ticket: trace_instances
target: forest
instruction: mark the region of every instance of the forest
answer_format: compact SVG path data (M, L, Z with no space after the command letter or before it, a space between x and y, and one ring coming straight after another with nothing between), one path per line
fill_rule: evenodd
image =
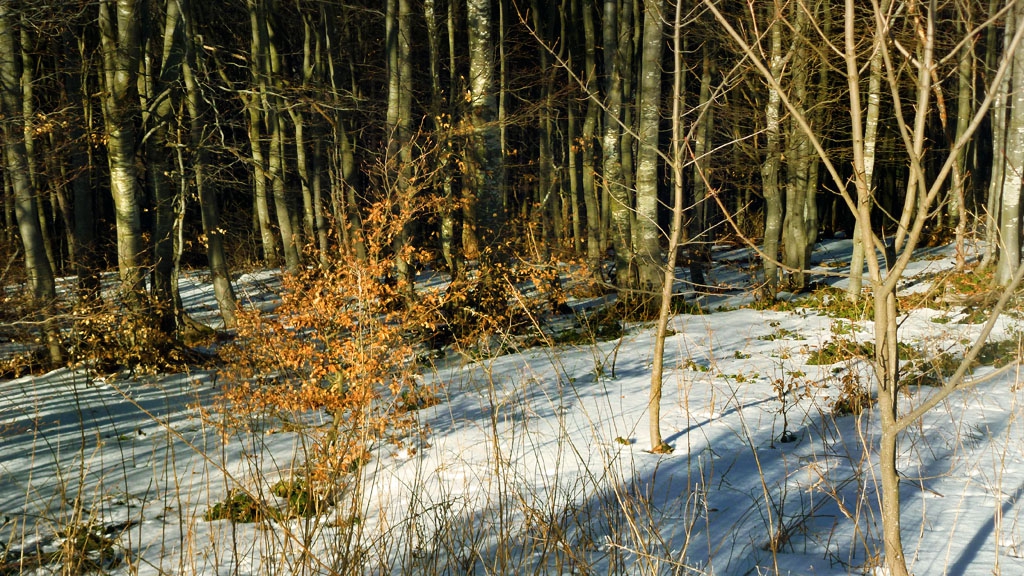
M678 256L699 286L710 263L708 246L720 240L759 245L763 291L770 299L780 285L801 291L815 241L839 234L854 238L859 182L863 181L874 242L899 255L916 223L914 207L930 201L921 229L933 240L983 233L1000 285L1008 282L1019 263L1018 133L1016 3L886 1L857 7L833 2L475 2L292 2L261 0L219 3L135 1L110 2L5 2L1 19L4 130L3 250L8 280L26 283L38 308L54 299L56 278L75 275L80 293L94 292L101 272L117 268L122 293L161 311L161 328L172 333L184 325L172 278L180 265L209 267L226 327L232 326L236 301L229 282L232 272L255 264L297 270L343 254L393 258L397 283L427 265L459 274L468 260L578 258L595 278L640 299L661 291L673 207L682 211Z
M0 0L0 111L3 187L0 251L4 342L34 343L27 353L3 359L5 376L82 361L119 363L149 354L189 356L192 343L217 336L187 313L178 285L183 271L202 271L214 288L220 330L263 338L234 287L241 272L280 268L293 291L318 297L283 304L290 311L366 297L348 290L366 272L389 320L407 326L387 346L397 351L413 332L427 340L480 338L488 330L518 321L512 285L532 280L546 314L565 313L568 283L585 283L590 294L616 294L617 315L659 321L650 409L657 414L667 317L700 295L740 289L768 306L781 294L811 293L814 248L827 239L850 239L852 250L843 300L869 309L876 326L872 361L883 428L879 450L893 475L883 489L887 550L899 550L897 436L924 412L901 413L897 287L916 249L953 244L956 270L989 277L996 317L1021 280L1021 177L1024 153L1024 0L278 0ZM724 286L709 276L718 246L749 248L750 284ZM414 287L422 271L443 272L455 288L429 297ZM669 450L652 416L651 451ZM347 290L323 296L328 279L341 279ZM947 393L960 388L967 368L950 376ZM966 257L973 242L984 248L976 263ZM356 331L365 316L333 331ZM301 362L290 369L325 376ZM686 277L687 295L676 292L676 280ZM250 377L262 364L249 357Z

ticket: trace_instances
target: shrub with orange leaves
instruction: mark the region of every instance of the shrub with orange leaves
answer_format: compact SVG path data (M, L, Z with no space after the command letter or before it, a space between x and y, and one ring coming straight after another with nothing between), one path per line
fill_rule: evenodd
M282 304L272 313L240 312L237 338L220 351L226 367L221 378L228 383L215 409L223 424L242 424L248 417L270 415L286 421L301 421L313 410L329 416L330 424L308 429L310 439L305 473L313 486L355 471L368 460L372 448L386 442L398 444L415 429L414 410L433 403L435 391L418 380L417 342L437 325L440 293L416 293L392 280L393 259L361 260L354 258L336 260L331 267L304 270L283 279Z

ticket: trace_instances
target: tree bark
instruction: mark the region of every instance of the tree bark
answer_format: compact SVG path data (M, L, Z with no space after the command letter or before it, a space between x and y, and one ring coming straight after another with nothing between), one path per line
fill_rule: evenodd
M499 243L505 238L505 212L503 204L504 164L500 146L500 131L497 122L497 102L495 90L491 6L489 0L467 0L467 25L469 40L470 73L469 77L470 121L471 132L468 151L467 182L474 197L475 235L480 245L480 250L489 254L500 251Z
M194 155L191 165L194 187L198 196L201 213L201 222L206 242L206 251L215 297L225 329L231 329L237 326L237 299L233 289L225 246L224 231L221 227L217 191L207 184L206 174L209 163L207 145L207 115L206 100L200 92L200 87L195 77L195 71L200 69L201 64L198 55L198 40L193 22L192 5L189 0L180 0L184 17L186 56L182 68L186 92L185 101L189 117L189 142Z
M25 256L25 269L33 300L45 317L56 296L53 272L46 254L37 209L35 194L29 174L23 119L21 113L20 62L21 52L17 45L9 2L0 1L0 108L4 139L4 167L12 187L15 214ZM56 333L45 327L48 353L51 361L56 364L62 360L63 355Z
M711 264L711 245L713 237L709 219L708 179L709 175L711 140L713 132L713 111L711 99L711 81L714 65L708 44L709 40L705 40L702 50L702 69L697 108L699 112L693 139L692 213L690 217L689 240L691 244L689 265L691 282L697 290L706 287L705 268ZM674 266L674 261L669 259L669 267Z
M596 186L596 134L599 110L596 97L587 97L585 117L582 129L580 150L582 157L582 191L586 213L586 249L588 267L596 273L600 268L602 256L602 248L600 240L601 217L599 192ZM596 69L596 47L597 43L592 4L588 1L579 6L582 12L585 51L583 80L587 91L597 92Z
M808 205L813 199L808 197L811 156L812 152L809 137L796 122L790 120L785 149L786 163L785 216L783 224L784 244L784 262L788 270L790 288L797 292L806 286L805 271L809 262L808 241L806 230L806 212ZM808 95L809 57L805 32L808 26L808 17L803 7L794 6L795 15L792 39L791 78L790 99L801 117L806 117L805 111L810 107Z
M660 251L660 229L658 225L658 149L661 95L662 47L664 36L662 27L663 19L664 0L643 0L645 5L639 104L639 124L637 132L639 151L637 156L636 185L636 213L637 225L634 231L634 244L637 254L639 290L644 304L649 305L661 290L663 283L663 262Z
M101 0L99 4L99 23L103 69L102 77L104 90L102 101L107 140L107 153L117 233L118 266L123 296L130 307L140 308L142 304L143 282L143 243L140 199L141 194L135 162L137 140L134 126L138 100L135 94L140 53L140 22L143 6L135 0Z
M768 99L765 111L766 123L766 148L764 161L761 166L762 190L765 202L765 227L762 250L764 254L763 262L766 295L773 301L778 291L779 275L778 259L782 226L782 197L780 191L779 175L782 161L780 119L781 96L779 90L771 83L768 88ZM781 83L785 62L789 59L782 54L782 23L781 5L775 3L774 18L770 25L770 73L777 83Z
M1024 47L1018 47L1013 55L1010 88L1006 103L1006 110L1004 118L1007 124L1005 130L1005 146L1002 151L1003 160L1001 198L999 205L999 255L996 266L995 281L999 286L1007 286L1020 265L1021 253L1020 210L1022 187L1022 170L1024 170ZM1018 3L1015 7L1013 21L1018 22L1024 19L1024 5ZM1012 28L1008 18L1007 29Z
M171 127L177 121L174 117L183 56L182 40L180 26L181 15L178 1L167 1L161 33L146 43L150 46L150 55L146 59L147 73L143 83L145 90L140 94L145 134L144 145L146 161L146 179L152 200L153 224L153 266L151 292L163 332L170 334L176 330L176 316L185 312L175 309L174 302L179 301L174 288L175 241L174 236L176 198L170 178L174 154L169 137ZM156 29L155 23L147 22L145 30Z
M664 353L669 319L672 309L672 301L675 278L675 261L684 226L683 215L684 211L683 168L684 163L682 135L682 122L684 102L682 88L685 71L682 58L682 1L677 1L672 26L672 73L672 112L671 117L672 131L670 157L673 195L672 216L668 241L668 264L665 269L660 298L658 319L656 329L652 366L651 387L648 406L651 449L652 453L670 453L674 449L662 439L660 420L664 364Z
M411 20L412 15L409 0L389 0L387 4L386 23L386 49L388 65L388 101L385 128L388 145L386 165L389 175L388 180L395 188L391 213L398 220L395 224L397 231L392 243L395 256L395 266L400 287L409 298L413 296L413 269L405 250L410 243L414 216L411 209L414 192L411 180L412 172L412 152L411 147L412 107Z

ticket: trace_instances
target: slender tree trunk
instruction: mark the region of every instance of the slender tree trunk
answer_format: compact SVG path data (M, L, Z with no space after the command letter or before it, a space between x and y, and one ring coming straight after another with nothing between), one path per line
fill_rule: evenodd
M985 250L980 266L986 268L993 264L999 252L999 207L1001 203L1004 168L1005 163L1003 155L1006 139L1006 104L1009 97L1010 74L1003 77L996 90L992 104L992 140L993 158L986 201L985 222ZM997 40L997 31L995 26L989 28L985 64L985 70L993 70L1001 48L1004 54L1011 41L1009 35L1004 35L1002 45ZM1001 0L989 0L989 14L995 13ZM1006 31L1012 28L1014 14L1012 10L1007 14Z
M20 53L22 61L21 71L22 105L22 119L27 169L32 189L36 191L37 214L44 248L51 271L51 275L56 275L61 268L61 263L56 253L47 215L45 196L42 192L43 188L36 160L35 131L34 123L36 118L34 88L35 81L34 74L35 63L31 53L31 38L29 32L30 23L23 11L21 15L22 25L20 31Z
M103 69L103 96L102 100L107 140L107 153L117 232L118 265L123 296L131 307L138 308L143 304L140 297L144 290L142 261L143 249L141 210L141 194L135 162L137 141L134 125L138 99L134 96L140 52L140 19L143 6L135 0L101 0L99 4L99 23Z
M622 54L618 46L619 30L619 4L617 0L603 0L604 16L602 32L604 65L606 79L606 99L603 144L603 168L604 184L609 200L611 242L615 253L616 286L621 290L627 290L630 285L629 271L632 251L630 224L630 194L623 181L622 168L622 157L620 145L622 136Z
M386 25L386 46L388 65L388 104L385 127L388 140L387 162L390 180L396 185L395 205L391 211L398 220L398 231L393 242L398 280L401 288L410 299L413 295L413 270L405 251L410 242L414 215L409 209L412 203L414 193L411 180L412 173L411 126L412 103L411 28L411 11L409 0L390 0L387 4Z
M968 165L969 151L967 147L962 147L957 154L957 159L953 169L952 182L947 210L955 232L956 260L956 271L963 271L966 264L965 255L966 230L968 222L966 199L968 183ZM974 109L973 95L974 59L971 46L965 45L960 50L957 71L957 116L954 142L961 139L967 132ZM961 34L966 34L969 27L966 21L966 14L959 17Z
M260 0L248 0L251 33L250 48L250 71L252 79L252 92L243 94L248 122L248 130L253 168L255 216L260 236L264 262L268 267L275 268L279 266L277 241L271 225L267 186L267 169L262 132L262 99L267 89L264 71L266 58Z
M200 92L200 87L195 77L195 70L200 69L196 32L193 23L190 0L179 0L182 4L185 27L185 44L187 52L182 68L185 87L185 102L189 117L189 142L194 156L191 164L194 187L199 199L203 232L206 238L206 251L215 297L225 329L230 329L236 326L237 299L233 289L225 246L224 231L221 227L218 200L215 189L207 184L206 172L209 161L206 141L208 136L206 100Z
M622 125L629 128L622 131L620 143L622 185L628 197L626 204L629 208L627 215L629 222L629 264L628 269L618 274L625 274L631 287L637 286L637 247L633 242L638 224L635 208L636 197L635 184L635 139L633 135L636 127L635 102L636 93L635 64L635 54L643 27L635 25L640 0L620 0L621 11L619 21L620 27L618 44L621 65L622 93Z
M490 253L501 250L498 244L505 239L505 213L503 202L504 162L500 147L500 131L497 122L497 95L495 90L491 8L490 0L467 0L467 28L469 32L469 48L470 70L469 80L471 113L470 118L471 131L466 179L470 189L474 196L475 236L480 244L479 248Z
M762 249L764 254L763 266L767 296L773 301L777 294L779 279L778 259L782 226L782 198L780 190L779 175L781 165L780 120L781 97L778 89L774 85L769 85L766 109L766 144L765 159L761 166L762 190L765 202L765 229ZM783 24L780 4L775 4L774 18L770 25L770 75L780 84L786 59L782 53L782 32Z
M147 73L143 83L145 90L140 94L144 124L147 134L144 144L147 167L146 175L153 208L153 267L151 293L154 299L162 328L167 334L176 330L176 316L185 312L175 309L174 302L181 300L174 293L173 279L175 259L174 239L176 198L170 178L174 153L169 138L171 128L175 121L174 114L177 87L180 77L183 54L180 24L181 16L178 1L166 1L165 19L161 28L163 34L154 36L148 43L150 56L146 59ZM149 22L143 27L146 31L156 28L155 23Z
M664 278L660 250L660 229L658 224L658 149L661 95L662 49L664 37L662 26L664 15L664 0L643 0L645 5L640 91L638 139L639 151L637 161L636 192L636 211L637 225L634 231L634 242L637 252L639 289L643 294L642 301L648 304L661 292Z
M808 203L808 194L811 154L809 137L791 117L786 141L786 181L784 231L784 263L790 270L790 287L798 292L806 286L805 270L808 259L807 248L808 242L805 223L805 214ZM809 61L809 51L804 33L807 28L808 17L803 7L794 6L794 31L792 36L791 81L790 98L799 114L804 117L809 105L808 92Z
M24 252L26 274L33 299L44 318L56 297L54 277L45 250L37 209L35 194L29 174L23 120L21 116L20 61L21 52L18 48L9 3L0 0L0 110L4 141L4 171L11 184L15 215ZM57 335L48 326L44 328L50 360L56 365L62 360L63 355Z
M270 128L269 154L267 176L270 180L274 202L274 210L281 235L286 269L290 272L295 272L299 269L300 261L298 247L301 243L299 235L292 222L292 211L289 204L286 183L285 142L285 132L284 119L280 112L280 99L275 97L270 99L267 108L266 120Z
M537 0L531 0L530 6L533 18L533 26L540 39L537 49L537 55L543 75L541 86L539 120L537 142L537 160L538 172L535 193L536 212L540 220L539 225L546 249L558 243L557 231L559 218L558 207L560 195L559 181L555 173L552 136L553 128L553 89L555 68L551 67L548 41L548 13Z
M692 214L690 220L689 240L692 245L689 264L691 281L698 290L706 285L705 268L710 264L711 256L710 245L713 241L712 232L709 225L709 206L707 181L710 163L709 152L711 148L710 140L713 132L713 113L711 105L711 82L714 66L707 40L702 48L702 68L698 107L699 115L694 133L693 151L694 157L692 183L693 194L692 201ZM674 262L669 259L669 267L674 266Z
M684 224L683 164L682 121L684 103L682 87L685 71L682 56L682 1L677 1L672 26L672 69L673 73L672 92L672 129L670 162L672 171L672 184L673 192L672 217L668 241L668 264L665 269L661 293L652 364L651 388L648 408L651 451L655 453L669 453L674 449L663 440L660 428L660 416L663 379L665 343L672 306L673 289L676 277L674 263L680 243Z
M99 297L100 284L95 261L94 202L95 198L90 181L91 161L85 146L86 123L91 116L91 99L83 86L83 78L89 78L82 65L84 42L71 36L68 31L62 35L61 44L63 48L67 73L62 76L67 105L72 112L71 116L77 120L70 123L68 132L69 140L68 169L72 194L73 224L74 246L73 259L75 272L78 278L78 291L83 300Z
M586 230L587 262L590 269L596 273L600 268L602 258L600 197L596 184L596 134L599 109L596 98L588 97L586 101L586 109L581 138L582 170L582 190L586 212ZM587 0L580 5L583 23L585 53L583 78L587 91L595 92L598 90L596 76L596 46L597 42L592 3Z
M996 266L995 281L1000 286L1007 286L1020 266L1021 254L1020 208L1022 189L1022 171L1024 171L1024 47L1018 47L1013 56L1009 95L1007 99L1005 117L1006 122L1003 177L999 210L999 255ZM1018 3L1014 9L1014 22L1019 22L1024 16L1024 5ZM1007 30L1011 29L1011 24L1007 23Z
M282 58L275 41L277 32L270 21L270 12L274 7L268 4L268 0L260 0L262 9L257 12L259 19L258 23L262 46L266 52L266 56L263 60L265 84L269 89L262 91L263 98L264 114L270 137L267 175L271 183L274 205L274 210L281 236L286 269L290 272L296 272L301 264L300 248L303 242L297 226L293 220L293 209L290 202L286 180L287 171L285 149L286 149L285 104L282 95L284 91Z

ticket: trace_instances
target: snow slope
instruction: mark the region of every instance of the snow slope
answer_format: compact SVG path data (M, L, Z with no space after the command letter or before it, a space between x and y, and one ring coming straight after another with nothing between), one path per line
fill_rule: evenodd
M621 340L523 351L494 358L472 359L450 355L425 370L424 379L441 384L444 400L417 413L426 440L409 449L379 448L347 504L322 517L242 523L203 520L204 513L237 487L270 500L270 487L302 462L303 436L271 419L225 436L198 413L224 383L213 370L160 376L95 378L69 369L0 383L0 550L8 549L0 573L59 572L74 548L103 572L115 574L430 573L857 574L874 571L881 547L877 495L877 425L870 410L859 416L833 416L831 408L845 381L871 382L867 366L857 360L828 365L808 365L810 355L836 339L870 340L871 323L833 319L806 308L783 312L734 309L673 317L667 348L662 430L673 454L648 454L647 406L653 334L651 325L631 325ZM900 443L904 540L912 572L919 574L1024 574L1024 536L1020 500L1024 490L1024 433L1020 379L1014 369L951 397L905 433ZM920 309L902 317L901 341L923 350L960 352L981 327L957 322L958 312ZM927 288L929 275L952 266L951 248L924 251L912 267L906 290ZM711 275L724 288L742 285L747 254L721 251L716 261L735 260ZM183 298L212 324L212 288L193 277ZM240 279L255 306L272 300L264 289L273 278L265 273ZM706 309L734 306L750 298L728 289L702 302ZM1020 320L1008 314L997 327L996 340L1020 336ZM843 260L849 243L823 245L815 259ZM908 409L935 390L911 385L901 403ZM75 526L93 530L92 545L75 544ZM983 365L973 373L979 377L994 370Z

